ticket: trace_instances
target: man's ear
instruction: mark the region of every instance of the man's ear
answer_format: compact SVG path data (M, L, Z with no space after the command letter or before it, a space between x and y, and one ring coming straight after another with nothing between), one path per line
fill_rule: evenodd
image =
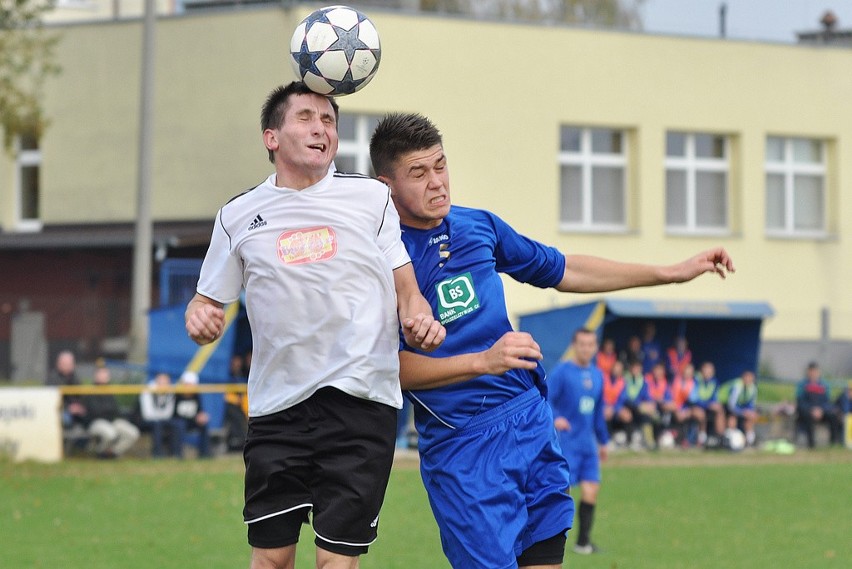
M391 180L386 176L381 175L377 177L378 180L386 184L392 191Z
M278 149L277 134L271 129L267 129L263 131L263 139L265 147L269 150L274 151Z

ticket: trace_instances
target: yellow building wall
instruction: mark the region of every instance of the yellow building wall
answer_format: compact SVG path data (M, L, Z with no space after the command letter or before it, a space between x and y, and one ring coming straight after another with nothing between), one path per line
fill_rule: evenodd
M614 293L621 297L769 301L777 311L764 328L766 338L819 338L821 307L831 308L833 338L852 340L852 248L849 243L852 121L852 50L669 37L416 16L372 10L384 46L379 74L364 91L339 99L342 112L418 111L430 116L444 133L455 203L492 209L524 233L566 251L640 262L673 263L715 244L725 246L734 257L738 272L723 282L710 274L690 284ZM211 218L225 200L260 181L271 171L260 138L258 113L266 93L277 84L293 78L285 57L291 30L310 9L263 8L159 19L157 27L153 214L157 220ZM133 220L137 172L141 22L64 26L60 53L63 75L49 84L46 104L52 123L43 143L44 223ZM630 132L630 231L623 235L559 232L559 124L621 128ZM722 133L731 136L731 234L720 237L667 236L664 229L665 135L668 130ZM818 137L831 141L829 238L822 240L768 239L764 234L764 143L767 135ZM506 283L511 315L589 300L583 297Z

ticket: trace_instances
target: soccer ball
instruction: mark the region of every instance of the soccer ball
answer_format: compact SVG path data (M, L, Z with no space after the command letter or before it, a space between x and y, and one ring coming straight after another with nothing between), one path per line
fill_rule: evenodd
M381 47L378 33L372 21L359 11L346 6L329 6L313 12L298 25L293 34L290 42L291 62L294 72L313 91L323 95L338 96L351 94L363 88L376 75L381 57Z
M746 445L746 438L744 434L741 430L734 428L728 428L724 433L728 448L733 451L736 452L743 450Z

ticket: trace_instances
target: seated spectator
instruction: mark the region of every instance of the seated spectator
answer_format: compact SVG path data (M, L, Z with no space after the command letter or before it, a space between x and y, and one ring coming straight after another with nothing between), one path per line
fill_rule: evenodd
M623 437L625 444L629 437L626 430L632 422L632 413L625 405L626 394L625 390L624 367L621 361L616 360L611 370L610 376L604 375L603 393L604 411L604 417L612 440ZM624 433L620 437L614 437L618 433Z
M613 367L618 360L614 340L610 338L607 338L603 340L601 348L597 353L595 357L595 362L605 378L609 377L612 373Z
M672 421L672 425L676 431L676 440L683 446L687 446L689 442L688 433L689 428L693 415L689 402L690 397L695 386L694 367L691 363L683 367L682 374L674 377L671 382L671 390L673 406Z
M45 385L50 386L60 386L79 385L80 383L76 374L76 359L74 353L69 350L63 350L58 353L55 362L54 367L49 373L45 380ZM76 395L65 395L62 399L62 427L68 429L81 424L82 421L75 419L80 417L85 413L80 403L80 396Z
M624 406L630 411L632 420L627 429L631 447L637 450L643 447L643 436L645 445L653 445L653 435L652 424L656 414L656 405L650 397L643 373L641 360L634 360L629 364L628 373L624 375L625 387L625 397Z
M175 416L172 424L175 436L182 442L186 433L196 431L199 437L198 448L198 457L206 458L210 456L209 416L202 408L199 393L179 390L176 394L175 401ZM198 375L191 371L185 371L181 376L179 383L188 386L196 386L199 381ZM180 452L177 456L183 458L183 449L181 444Z
M667 367L667 371L671 379L683 376L686 366L692 365L692 354L689 348L686 338L682 336L678 336L675 340L674 345L669 348L666 355Z
M757 412L756 405L758 392L755 380L755 375L752 371L748 370L742 373L741 377L732 380L726 402L727 418L727 428L737 428L744 432L747 446L753 446L755 442L755 426L757 418Z
M116 458L124 454L133 446L140 436L139 429L132 423L124 417L116 396L111 393L84 395L80 399L81 412L75 415L75 420L82 422L93 442L93 450L99 458ZM95 386L106 386L110 383L111 377L109 368L101 366L96 368L93 380Z
M819 365L815 362L810 362L806 370L806 377L797 385L796 402L797 428L803 430L807 438L808 448L814 448L815 444L814 431L815 425L819 423L826 424L830 432L830 440L832 444L840 442L837 436L839 429L837 425L838 421L835 411L832 407L830 399L830 388L828 384L822 377Z
M846 437L845 443L848 447L852 442L852 432L849 427L845 425L847 421L852 421L852 381L849 381L835 400L834 406L837 419L837 423L840 431L837 437L837 442L843 442Z
M666 375L666 368L664 363L660 361L653 366L651 372L646 374L645 379L648 389L648 393L655 406L655 412L652 421L652 439L650 442L652 446L657 447L661 433L671 427L672 419L672 414L675 409L670 388Z
M636 361L643 362L645 358L642 348L642 341L640 337L635 335L629 337L625 348L619 353L619 358L624 364L628 371L632 362Z
M725 420L724 409L718 399L718 381L715 376L715 365L709 361L703 363L690 397L689 403L691 410L691 417L697 424L698 430L696 443L700 445L716 446L721 442L720 438L724 432ZM711 424L713 428L712 432L708 433L708 428Z
M156 458L166 456L163 443L165 438L169 439L171 446L171 455L182 456L182 439L174 434L171 427L174 418L175 404L175 395L171 388L172 383L169 374L162 372L157 374L149 384L150 389L140 393L140 409L142 422L150 428L152 441L152 455Z

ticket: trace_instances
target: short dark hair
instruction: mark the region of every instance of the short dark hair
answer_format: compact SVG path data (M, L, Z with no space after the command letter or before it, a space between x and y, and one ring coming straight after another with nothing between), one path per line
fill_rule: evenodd
M572 343L576 341L580 335L593 335L597 338L596 332L586 327L582 327L574 331L572 338Z
M317 95L324 96L312 91L303 81L294 81L286 85L279 86L272 90L267 97L261 111L261 128L262 132L268 129L278 129L283 122L288 106L291 95ZM325 96L332 106L335 115L336 123L339 118L339 106L333 97ZM269 160L274 164L274 158L272 150L268 150Z
M392 172L396 161L403 155L413 151L423 150L442 144L442 135L435 125L425 116L415 113L392 113L384 116L377 126L372 135L370 145L370 155L374 171L380 176L389 176Z

